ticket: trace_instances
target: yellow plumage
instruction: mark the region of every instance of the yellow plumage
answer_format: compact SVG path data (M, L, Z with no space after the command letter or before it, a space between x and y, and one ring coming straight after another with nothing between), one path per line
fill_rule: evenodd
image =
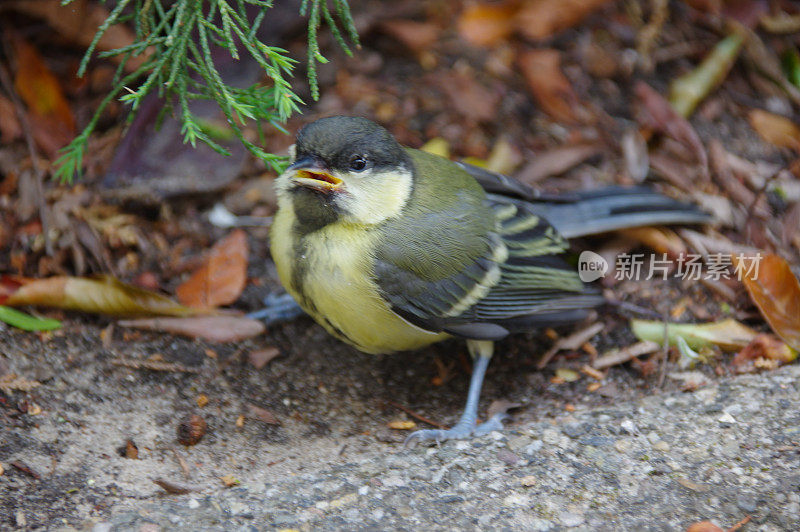
M409 323L392 311L386 301L381 298L373 277L372 251L378 232L367 227L343 222L336 222L303 237L292 229L297 220L291 201L284 201L274 219L271 235L271 251L281 282L307 313L336 337L367 353L382 353L419 348L448 337L446 333L431 333ZM302 271L302 294L298 292L293 280L299 267ZM303 254L297 255L297 238L306 238Z

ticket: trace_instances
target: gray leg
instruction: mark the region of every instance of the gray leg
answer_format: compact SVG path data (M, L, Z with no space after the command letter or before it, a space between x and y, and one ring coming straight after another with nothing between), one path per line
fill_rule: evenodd
M451 439L463 439L501 429L505 414L498 414L476 429L477 413L481 390L486 370L493 353L493 342L489 341L468 340L467 345L470 353L473 358L473 370L465 408L458 422L451 428L446 430L440 429L429 429L416 431L408 436L405 441L406 446L419 441L432 440L439 442Z

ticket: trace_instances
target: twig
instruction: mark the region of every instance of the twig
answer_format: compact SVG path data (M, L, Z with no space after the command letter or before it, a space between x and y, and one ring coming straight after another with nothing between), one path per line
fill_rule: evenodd
M603 329L603 323L596 322L566 337L560 339L545 353L537 364L537 369L542 369L548 364L555 354L562 350L578 349Z
M650 341L642 341L631 345L625 348L612 351L599 357L591 366L595 369L600 370L626 362L639 356L657 351L660 347L658 343Z
M748 515L728 529L727 530L726 532L734 532L736 531L746 524L751 520L751 517L752 516Z
M173 449L173 453L181 468L185 477L188 479L191 479L191 472L188 465L184 459L177 450Z
M404 406L393 401L386 400L386 403L405 412L410 416L418 420L440 429L446 429L447 427L430 419L423 416Z
M54 253L48 227L48 219L46 202L44 197L43 174L39 163L39 159L31 133L31 128L21 102L14 88L8 71L4 65L0 62L0 82L5 90L9 95L14 106L16 114L22 126L23 131L36 182L37 200L40 220L41 222L46 254L51 257ZM6 51L8 52L8 46L5 45ZM8 58L11 54L5 53Z
M658 386L659 388L663 388L665 380L669 354L669 340L668 317L666 311L662 317L664 328L663 340L661 352L663 357L661 365Z
M110 363L114 365L135 369L145 369L155 371L177 372L194 373L199 373L198 369L184 366L180 364L164 362L121 358L111 359Z

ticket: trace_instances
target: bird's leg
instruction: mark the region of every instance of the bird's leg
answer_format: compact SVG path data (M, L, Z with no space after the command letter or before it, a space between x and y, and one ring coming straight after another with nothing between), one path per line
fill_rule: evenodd
M248 314L248 318L262 320L268 325L290 321L304 314L302 309L289 293L284 293L280 294L272 293L263 299L265 308L259 310Z
M505 413L496 415L476 428L477 414L481 390L486 370L493 353L493 341L468 340L467 345L473 360L473 369L465 408L458 422L451 429L430 429L417 431L409 435L404 442L406 446L419 441L432 440L439 442L451 439L463 439L475 435L481 435L502 428L502 422L506 417Z

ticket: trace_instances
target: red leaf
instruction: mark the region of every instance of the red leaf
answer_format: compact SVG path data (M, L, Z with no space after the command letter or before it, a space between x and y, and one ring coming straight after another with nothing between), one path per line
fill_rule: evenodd
M185 305L195 308L211 308L232 303L238 298L245 286L248 257L248 247L245 233L241 229L237 229L213 246L203 265L193 273L191 277L177 288L176 293L178 300Z
M777 255L767 254L760 262L757 268L746 268L738 261L738 265L742 272L742 279L752 299L775 333L783 339L793 349L800 351L800 283L791 270L786 260Z

